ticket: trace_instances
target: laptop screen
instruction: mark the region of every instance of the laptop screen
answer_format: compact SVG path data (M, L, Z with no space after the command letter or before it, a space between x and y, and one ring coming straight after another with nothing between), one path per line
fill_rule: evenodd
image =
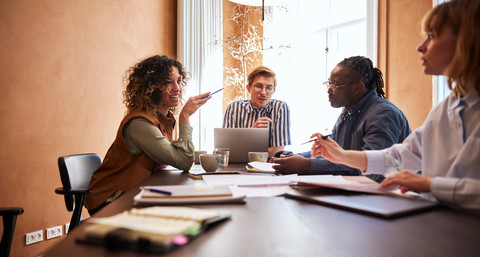
M214 128L214 148L225 147L230 148L230 156L229 163L248 163L248 152L268 152L269 134L269 128Z

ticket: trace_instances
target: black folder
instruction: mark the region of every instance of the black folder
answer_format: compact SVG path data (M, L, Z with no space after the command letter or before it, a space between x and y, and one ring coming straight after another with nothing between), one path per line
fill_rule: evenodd
M291 198L307 201L366 214L388 219L409 215L433 209L439 206L439 204L434 202L418 198L409 198L397 196L359 193L355 192L347 192L342 190L327 188L308 188L310 189L294 190L288 191L285 196Z

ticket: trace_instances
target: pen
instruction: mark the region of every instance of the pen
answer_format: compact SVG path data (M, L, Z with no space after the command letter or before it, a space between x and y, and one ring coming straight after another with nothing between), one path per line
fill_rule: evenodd
M164 194L167 195L172 195L172 193L168 191L156 189L150 188L144 188L142 189L147 190L151 192Z
M313 138L315 139L312 139L306 142L299 144L302 145L306 144L308 143L317 141L317 138ZM330 134L328 135L321 136L322 139L325 140L330 136Z
M214 92L209 94L209 95L206 96L201 98L202 99L206 98L213 95L214 94L219 92L225 88L222 88Z

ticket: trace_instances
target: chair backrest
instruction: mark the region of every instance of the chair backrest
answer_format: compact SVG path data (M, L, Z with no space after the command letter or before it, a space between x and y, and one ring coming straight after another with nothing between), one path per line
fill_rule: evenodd
M87 153L85 154L79 154L64 156L58 158L58 165L60 173L61 181L64 189L79 190L87 190L90 182L93 172L99 167L102 162L102 158L98 154L94 153ZM65 203L68 211L73 211L74 196L70 195L65 195Z
M17 216L24 212L23 208L17 207L2 207L0 210L0 214L3 218L3 232L1 241L0 246L0 256L4 257L8 257L9 255L13 238L15 227Z

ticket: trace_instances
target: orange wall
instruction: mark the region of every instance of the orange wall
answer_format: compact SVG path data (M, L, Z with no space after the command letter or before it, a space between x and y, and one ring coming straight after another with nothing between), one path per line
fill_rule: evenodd
M88 152L96 152L103 156L113 140L119 123L125 110L122 101L122 77L126 69L142 58L158 53L174 56L176 52L176 0L110 0L106 1L88 0L81 1L67 0L44 0L40 1L22 0L1 0L0 5L0 201L0 206L22 206L26 212L18 217L11 256L39 256L50 246L61 240L57 238L25 246L25 233L68 223L72 214L65 210L62 196L54 194L54 188L61 186L56 160L61 155ZM88 217L85 211L83 217Z
M420 27L422 18L427 11L432 8L432 0L405 0L399 1L379 0L379 67L385 75L387 98L396 104L405 114L413 130L422 125L432 106L432 77L428 76L423 73L420 61L420 55L416 50L417 45L423 40L420 34Z

